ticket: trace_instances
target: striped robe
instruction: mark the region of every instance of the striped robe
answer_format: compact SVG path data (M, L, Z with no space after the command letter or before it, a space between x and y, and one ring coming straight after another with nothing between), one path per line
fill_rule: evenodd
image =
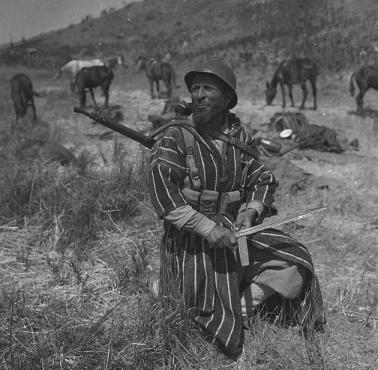
M203 328L210 333L225 352L231 355L236 355L241 351L244 338L242 322L240 277L242 270L239 255L226 248L212 248L206 240L184 229L178 230L172 225L165 221L165 232L163 237L160 274L162 294L175 296L179 293L190 317ZM278 184L272 174L261 162L231 145L225 144L223 154L217 150L210 137L195 130L194 155L201 182L202 190L212 190L220 193L241 190L242 200L236 204L231 204L223 214L211 218L219 224L230 227L235 220L240 204L254 200L261 202L265 205L268 215L277 213L273 203L273 194ZM302 265L307 269L307 279L306 286L299 300L295 302L279 302L291 312L286 317L302 324L309 329L322 321L322 304L320 292L310 256L306 248L291 237L277 230L266 230L249 238L248 243L250 258L263 260L278 259ZM171 126L161 134L152 150L148 173L148 181L152 203L159 217L163 218L173 209L189 204L182 192L188 172L185 155L186 146L180 126ZM237 138L243 143L250 144L252 139L234 115L228 135ZM271 308L276 310L276 305L272 301Z

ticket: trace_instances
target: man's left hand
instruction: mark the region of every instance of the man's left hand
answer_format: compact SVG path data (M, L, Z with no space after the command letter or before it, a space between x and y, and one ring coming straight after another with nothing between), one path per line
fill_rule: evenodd
M244 229L258 224L262 222L259 220L259 216L257 211L255 209L251 208L252 209L247 209L237 215L237 218L235 224L235 229L238 230Z

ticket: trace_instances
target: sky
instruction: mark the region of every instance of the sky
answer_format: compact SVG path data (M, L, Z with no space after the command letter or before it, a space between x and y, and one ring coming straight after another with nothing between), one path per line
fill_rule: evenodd
M84 17L89 14L93 16L98 16L103 9L113 7L118 9L134 0L0 0L0 44L11 42L11 38L15 42L20 41L22 37L27 38L48 31L63 28L73 23L78 23Z

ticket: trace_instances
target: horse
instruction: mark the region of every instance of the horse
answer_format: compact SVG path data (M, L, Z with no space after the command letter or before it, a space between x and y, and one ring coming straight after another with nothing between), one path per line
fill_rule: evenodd
M102 60L105 66L112 69L116 67L117 66L123 66L121 67L127 68L127 65L125 64L125 60L123 55L115 55L111 56L102 58Z
M91 67L85 67L80 70L77 74L75 80L75 86L77 90L79 97L79 101L80 107L84 108L86 101L86 89L89 89L93 102L94 106L97 106L94 95L93 88L97 87L101 87L103 94L105 98L105 107L108 108L109 94L109 88L112 82L114 75L111 69L105 66L93 66Z
M372 66L363 66L353 73L350 79L349 89L351 96L354 96L355 90L355 83L359 89L359 93L356 98L357 106L357 112L361 113L363 109L363 99L365 94L369 88L374 88L372 89L378 90L378 66Z
M98 66L104 66L104 62L100 59L86 60L81 60L75 59L66 63L60 67L58 71L53 78L53 80L60 78L62 74L69 74L71 77L71 81L70 85L72 91L74 84L75 78L77 74L81 69L85 67Z
M172 95L172 90L177 87L176 84L176 79L175 72L173 67L170 63L164 62L160 62L153 58L148 59L144 57L138 57L136 64L138 72L144 70L148 79L150 86L150 93L152 100L154 97L154 92L153 83L156 82L156 88L159 99L160 97L160 89L159 82L161 79L164 83L167 90L167 96L169 99Z
M15 113L16 117L16 125L19 117L23 117L26 115L28 106L31 106L33 111L33 121L36 122L36 110L34 102L34 96L38 96L40 95L33 90L33 86L31 80L25 73L20 73L13 76L10 81L11 91L11 96L14 106Z
M306 84L307 80L309 80L311 85L314 102L313 109L317 110L317 95L316 82L318 73L318 69L315 63L310 58L295 58L295 57L288 60L285 60L280 63L271 81L266 83L266 89L265 93L267 106L271 104L275 97L277 92L277 85L280 84L282 95L282 106L284 109L286 105L284 84L288 86L290 101L291 99L291 106L294 106L292 91L292 84L300 84L303 96L300 109L304 109L308 92Z

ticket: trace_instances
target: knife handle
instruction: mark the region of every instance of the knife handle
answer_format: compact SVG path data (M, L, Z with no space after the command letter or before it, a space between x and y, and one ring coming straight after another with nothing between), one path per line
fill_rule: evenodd
M237 237L239 253L241 264L243 266L248 266L249 264L249 256L247 242L246 236L242 236L238 238Z

